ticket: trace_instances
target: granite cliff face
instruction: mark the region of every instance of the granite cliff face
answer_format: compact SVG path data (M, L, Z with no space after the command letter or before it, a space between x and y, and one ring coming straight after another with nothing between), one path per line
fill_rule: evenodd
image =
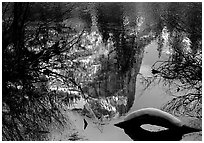
M94 30L99 33L99 38L101 35L101 39L96 41L101 41L102 44L94 47L98 48L94 54L100 56L95 56L95 60L98 61L98 65L100 65L98 69L93 76L97 77L85 87L83 88L85 92L95 98L100 97L105 98L113 96L116 97L126 97L124 103L119 106L121 114L128 112L134 103L136 86L136 78L138 73L139 73L144 53L144 47L149 44L155 39L155 25L151 23L154 26L147 26L147 24L149 15L144 12L146 11L135 11L135 5L131 6L127 4L117 3L118 4L112 3L108 4L104 3L100 4L96 3L93 7L89 7L96 10L90 10L92 13L92 28L95 27ZM117 8L118 12L116 14L115 11Z

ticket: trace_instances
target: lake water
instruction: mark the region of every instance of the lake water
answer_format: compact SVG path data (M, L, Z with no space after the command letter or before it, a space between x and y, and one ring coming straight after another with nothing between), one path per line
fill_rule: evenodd
M69 113L77 128L77 129L81 131L88 140L97 141L131 141L130 137L129 137L120 129L114 126L114 123L117 123L123 120L124 117L120 117L119 119L115 119L111 120L108 124L101 127L101 129L97 129L100 128L94 124L91 120L86 118L87 122L88 120L88 124L87 129L83 130L84 123L83 122L83 117L82 117L76 113ZM143 87L140 83L138 79L137 81L136 88L136 97L133 105L129 113L136 110L147 107L152 107L159 108L165 103L172 98L166 94L164 89L163 89L161 85L157 85L149 89L148 89L141 94ZM151 67L154 62L158 60L158 53L156 49L158 47L154 41L153 43L146 47L145 53L141 67L140 72L141 73L145 76L150 76L151 74Z
M123 130L114 126L114 124L124 120L124 116L120 117L121 118L112 119L111 121L107 121L107 124L106 124L102 126L97 126L91 119L87 118L85 118L88 123L87 129L83 130L84 124L84 117L83 117L77 113L71 112L71 110L68 114L71 119L74 123L78 131L84 136L84 140L95 141L132 141L129 136L126 135ZM129 112L130 113L136 110L147 107L161 108L164 104L172 98L171 96L166 94L165 90L162 86L161 84L157 84L148 89L143 92L143 85L139 82L139 78L137 80L136 89L136 93L135 95L136 97L133 105ZM157 46L156 42L153 42L145 48L145 53L141 67L140 72L141 73L146 77L151 76L151 67L154 62L158 60L158 55ZM187 136L182 140L193 140L193 136ZM201 141L201 135L196 134L200 139ZM161 57L165 59L165 56Z

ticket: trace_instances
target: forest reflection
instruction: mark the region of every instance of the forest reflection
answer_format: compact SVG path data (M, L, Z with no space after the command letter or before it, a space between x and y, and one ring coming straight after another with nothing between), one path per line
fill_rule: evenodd
M87 2L81 3L51 3L37 3L3 2L2 7L2 128L2 140L9 140L92 140L131 140L122 132L113 127L114 123L122 120L130 112L146 107L160 108L181 118L186 117L187 120L197 120L200 127L202 116L202 31L202 3L91 3ZM110 132L115 132L115 136L110 137ZM100 134L102 138L97 138Z

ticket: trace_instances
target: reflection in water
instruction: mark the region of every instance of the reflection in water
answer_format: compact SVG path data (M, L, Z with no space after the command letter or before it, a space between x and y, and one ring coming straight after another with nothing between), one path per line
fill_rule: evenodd
M87 130L83 130L83 121L84 117L83 117L77 113L69 112L70 116L74 122L74 125L75 123L77 129L85 136L85 140L96 141L127 141L131 141L131 138L125 134L124 133L122 129L119 129L114 126L114 124L123 121L123 120L125 116L120 116L122 117L116 116L114 118L110 120L104 121L105 123L104 125L100 126L94 123L94 121L88 118L85 119L88 121L88 125L86 129ZM136 97L134 103L132 107L128 113L132 112L139 109L147 107L151 107L160 108L164 104L171 99L173 98L166 94L165 89L163 89L161 84L158 84L150 88L143 92L143 85L139 82L139 78L137 79L136 88ZM151 66L157 59L158 61L158 54L156 49L157 47L156 43L152 42L149 46L146 47L146 51L142 62L140 73L144 74L144 76L150 76L152 72L148 71L151 70ZM184 135L186 136L182 139L185 140L201 140L201 135L198 135L201 133L191 133L193 134ZM145 125L144 128L148 130L162 130L164 129L157 126L151 126ZM148 67L145 70L142 67ZM151 57L150 59L149 53L151 53ZM165 56L162 57L165 58ZM142 96L137 96L140 95Z
M83 130L83 117L77 113L75 113L69 112L70 116L74 122L78 130L80 130L84 135L86 139L94 141L105 140L114 141L118 140L123 141L131 141L130 137L129 137L125 134L124 134L123 130L119 129L114 126L114 124L119 122L122 121L125 116L121 116L121 117L117 116L109 121L105 121L107 122L104 126L99 126L93 122L94 121L88 118L85 119L88 121L88 125L86 129L87 130ZM144 86L139 83L141 82L137 82L136 87L136 98L132 107L129 112L130 112L146 107L153 107L160 108L162 104L163 104L170 99L165 93L162 89L160 85L158 85L144 92L140 98L137 98L137 95L141 94L143 87ZM143 62L141 66L141 67L145 66L150 67L157 59L156 43L153 43L146 47L146 53L144 56ZM149 60L148 62L148 57L150 57L146 54L150 53L151 51L152 57L156 57L155 60L151 59L151 64ZM154 129L153 125L148 129ZM145 73L149 73L151 72L146 70ZM152 69L148 68L146 69L150 70ZM155 127L156 130L159 127Z
M155 132L163 130L167 130L167 128L155 125L147 124L143 124L145 125L141 125L141 128L148 131Z
M118 119L114 119L110 121L101 127L96 125L91 119L87 118L86 119L88 123L86 130L83 130L83 117L77 113L71 112L69 112L69 117L71 117L72 121L74 121L75 124L77 129L85 136L84 138L85 140L96 141L114 141L118 140L123 141L131 141L131 139L121 130L120 130L113 125L118 122L123 120L124 117L122 117Z
M8 124L5 123L6 128L5 133L9 128L8 134L15 139L12 134L13 127L9 125L11 116L11 122L15 125L19 124L16 129L23 127L27 129L26 120L37 123L41 133L41 124L44 128L47 124L52 121L52 118L46 114L53 115L55 111L59 113L57 105L61 103L75 105L75 100L83 98L87 101L79 100L79 108L84 108L84 104L89 104L85 110L91 111L94 116L95 120L88 119L86 113L81 115L69 113L77 129L90 140L128 140L121 131L114 127L113 124L123 119L126 113L132 111L145 107L154 107L159 108L172 97L167 97L160 84L144 91L137 77L142 62L141 73L145 76L151 76L150 67L156 60L158 53L155 53L157 45L153 42L147 49L142 63L144 47L154 40L165 40L168 29L173 29L172 38L180 36L183 44L180 46L190 47L190 41L194 47L194 41L200 48L200 40L197 41L194 25L198 25L200 21L190 23L197 18L188 20L189 17L184 18L179 14L187 5L180 8L181 5L170 5L158 3L128 3L124 5L121 3L92 4L88 3L81 7L77 6L74 13L66 11L69 16L63 16L61 6L53 11L62 16L56 21L44 13L52 13L49 9L53 7L42 4L42 16L38 10L37 5L32 14L40 18L33 18L27 20L23 18L22 22L16 22L17 19L21 20L21 15L27 15L19 9L24 5L15 3L14 10L19 14L14 14L9 9L3 22L5 26L5 54L14 58L15 60L5 59L5 73L12 78L6 78L4 86L5 91L14 98L5 98L5 104L10 110L5 110L5 122L9 115ZM184 24L182 27L188 27L182 32L178 34L175 26L171 23L179 22L173 17L183 18ZM18 55L19 50L12 50L26 43L23 47L27 52ZM161 16L165 7L172 11L173 15ZM93 25L95 29L91 28L91 33L83 31L86 25ZM26 111L24 115L23 109L30 107L34 104L33 108L37 107L33 112ZM53 92L48 91L50 83L57 85ZM42 124L40 119L45 116L49 118L48 123ZM15 32L19 26L20 37L15 37ZM11 66L16 62L15 58L19 59L15 65L23 66L19 68ZM43 113L41 117L33 118L32 112L35 116L39 113ZM36 131L34 127L30 127L34 129L28 129L31 134ZM36 79L41 80L40 84L34 85ZM85 116L87 119L87 128L84 127ZM197 12L191 15L188 11L185 15L195 16ZM192 53L187 47L184 52ZM23 78L21 69L26 72ZM88 12L83 16L78 16L86 11ZM29 25L24 27L24 22L28 22ZM19 139L24 139L19 132ZM25 65L18 63L20 61L25 62ZM18 75L16 80L12 75ZM38 109L38 103L43 105ZM33 95L27 96L28 93L33 93ZM16 108L16 113L11 110ZM78 96L81 92L84 96ZM170 49L167 53L171 54ZM167 14L172 13L169 10ZM168 28L163 25L169 25ZM189 40L187 34L191 37ZM12 111L10 115L6 114ZM175 6L174 10L171 6ZM188 21L189 25L185 25ZM25 79L28 75L29 79ZM58 92L55 90L63 90ZM68 10L68 7L63 7ZM67 91L62 91L67 88ZM24 119L20 120L25 115Z
M166 94L165 90L162 85L162 83L153 85L144 91L144 85L140 83L140 75L137 76L136 91L136 98L133 106L130 111L130 112L146 107L152 107L159 108L164 104L171 99L173 98ZM156 61L160 60L162 60L158 58L157 44L154 40L152 43L145 47L145 52L140 70L140 72L143 76L148 77L152 76L151 71L151 67ZM165 59L167 57L164 55L162 55L161 59Z
M102 69L104 70L106 74L99 74L97 79L91 79L94 83L86 86L82 89L94 97L106 97L100 99L90 101L90 105L95 105L90 107L95 113L96 117L95 119L100 119L95 121L88 118L85 120L89 122L87 128L83 131L84 125L84 117L80 115L72 113L69 113L77 128L88 140L130 140L130 138L124 134L121 130L114 127L113 124L123 120L125 114L131 106L129 113L130 112L146 107L151 107L160 108L161 106L172 98L165 93L165 89L163 89L161 84L158 84L144 91L143 90L143 85L139 82L138 68L143 76L151 76L151 68L152 64L158 60L158 56L156 40L146 47L146 49L142 62L141 69L140 66L140 60L142 59L142 55L143 51L136 52L140 53L136 56L138 58L136 64L131 65L131 70L127 72L128 74L121 75L117 74L117 67L115 67L115 54L111 57L107 56L111 46L107 48L103 43L103 41L100 35L95 34L96 37L100 39L98 44L94 47L97 54L93 55L92 59L96 59L98 58L102 61L100 66L95 67L91 70L90 65L86 65L88 70L90 68L91 73L95 73L89 77L93 78L96 73ZM131 30L138 30L139 36L144 35L148 37L147 33L140 32L141 30L146 28L144 23L149 23L155 24L153 18L145 14L144 14L142 18L142 23L138 22L137 29L130 29L126 28L125 30L130 30L129 37L133 32ZM121 93L124 97L128 96L129 102L120 104L117 100L113 99L115 95L119 98L119 94L121 95ZM129 50L127 45L119 45L118 47L122 46L126 47L126 52L123 56L131 55L131 52L127 52L132 50ZM125 62L121 61L121 67L125 67L124 63L132 62L134 60L130 60ZM129 23L128 14L127 14L125 27ZM109 120L104 120L103 117L107 115ZM158 127L146 127L145 128L154 129ZM161 58L166 58L164 54ZM130 105L127 109L125 105ZM140 9L141 12L145 9ZM118 117L117 112L120 112ZM136 83L136 89L135 86L135 81ZM117 91L119 93L116 95ZM144 5L140 7L144 7ZM117 102L117 104L114 103Z

